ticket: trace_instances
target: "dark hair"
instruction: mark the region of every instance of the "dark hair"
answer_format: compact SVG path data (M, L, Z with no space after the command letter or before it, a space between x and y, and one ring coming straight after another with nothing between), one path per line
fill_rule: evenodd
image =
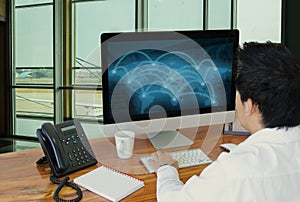
M300 124L300 66L298 62L291 54L287 47L281 44L268 42L265 43L251 42L249 43L244 43L242 48L239 49L237 57L237 69L235 73L235 85L241 96L241 101L244 102L250 97L257 106L262 114L262 123L266 128L283 127L292 127Z

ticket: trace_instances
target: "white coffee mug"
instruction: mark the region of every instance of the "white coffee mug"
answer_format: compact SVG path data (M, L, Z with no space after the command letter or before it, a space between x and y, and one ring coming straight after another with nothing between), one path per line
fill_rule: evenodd
M119 131L115 133L115 143L118 157L124 159L126 159L132 157L133 153L134 143L135 133L132 131Z

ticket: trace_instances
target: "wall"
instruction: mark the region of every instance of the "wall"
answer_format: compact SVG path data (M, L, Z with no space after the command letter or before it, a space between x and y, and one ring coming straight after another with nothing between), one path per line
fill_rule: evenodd
M250 0L252 1L246 0L237 0L237 27L240 31L240 43L247 41L255 41L264 42L268 40L275 42L281 42L281 13L282 5L281 7L282 1L280 0Z

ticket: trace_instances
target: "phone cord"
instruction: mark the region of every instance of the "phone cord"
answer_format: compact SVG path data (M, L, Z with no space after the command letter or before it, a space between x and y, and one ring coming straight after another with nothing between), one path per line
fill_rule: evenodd
M58 188L55 191L53 198L54 198L56 202L77 202L81 200L82 198L82 192L81 190L76 184L68 182L68 181L70 178L69 177L65 177L62 181L57 179L52 175L50 175L50 179L53 183L58 184L59 184ZM67 186L72 188L76 190L78 197L74 199L69 200L65 200L58 197L59 193L63 187L63 186Z

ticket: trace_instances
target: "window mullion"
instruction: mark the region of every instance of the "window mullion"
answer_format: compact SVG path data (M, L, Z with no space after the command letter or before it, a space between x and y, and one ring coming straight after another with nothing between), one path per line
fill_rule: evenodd
M72 63L72 0L66 0L62 2L64 2L63 9L63 20L64 28L63 35L64 55L63 60L64 58L63 75L64 75L63 80L63 85L66 86L70 86L73 84L72 79L72 70L73 72ZM65 91L63 92L64 96L64 119L67 120L72 118L73 116L73 104L72 91Z
M71 54L71 4L71 0L67 0L63 1L59 0L54 0L54 65L54 98L55 102L54 107L54 114L56 123L72 118L72 91L62 91L61 88L63 86L68 86L72 85L72 77Z

